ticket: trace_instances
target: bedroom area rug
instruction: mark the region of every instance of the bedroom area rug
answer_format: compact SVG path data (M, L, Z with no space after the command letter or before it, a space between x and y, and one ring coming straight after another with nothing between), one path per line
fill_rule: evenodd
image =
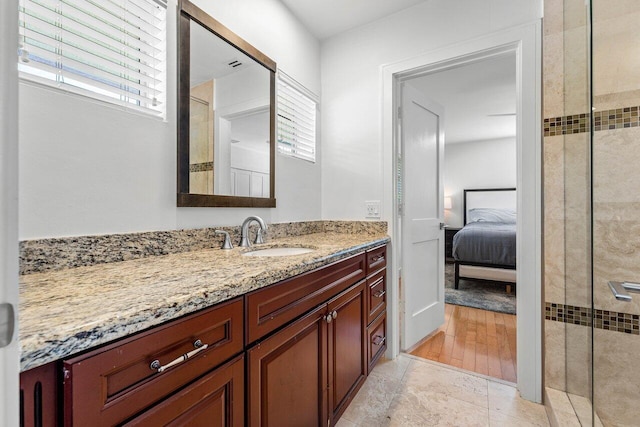
M503 313L512 314L516 314L516 296L514 291L508 294L504 283L494 282L478 282L471 280L460 279L459 289L454 289L454 263L445 263L445 303L476 308Z

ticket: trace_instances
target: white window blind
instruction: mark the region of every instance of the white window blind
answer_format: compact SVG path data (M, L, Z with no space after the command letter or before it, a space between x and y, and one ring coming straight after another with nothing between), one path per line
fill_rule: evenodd
M316 150L316 122L317 98L309 91L282 72L279 72L278 78L277 103L277 121L278 127L277 131L278 147L279 153L313 162L315 162Z
M19 18L20 46L18 53L18 67L23 78L142 111L155 115L163 115L165 99L166 63L166 0L21 0Z

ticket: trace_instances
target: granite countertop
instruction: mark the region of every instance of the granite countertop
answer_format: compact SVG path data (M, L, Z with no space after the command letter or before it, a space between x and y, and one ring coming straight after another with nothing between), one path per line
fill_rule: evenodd
M235 248L231 250L209 249L96 265L24 275L20 277L20 303L19 312L22 372L151 327L299 274L309 271L372 247L389 242L389 237L383 234L367 235L340 233L317 233L299 236L280 238L252 248ZM279 246L309 247L316 250L308 254L280 257L244 257L242 253L253 250Z

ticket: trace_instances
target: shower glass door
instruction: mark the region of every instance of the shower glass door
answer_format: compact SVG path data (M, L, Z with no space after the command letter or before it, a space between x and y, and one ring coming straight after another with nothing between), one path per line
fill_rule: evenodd
M640 82L640 9L637 1L590 0L590 45L592 121L591 131L592 257L592 290L593 296L592 319L593 348L592 357L592 382L593 424L609 426L640 426L640 294L626 289L624 285L618 285L618 299L608 282L629 283L640 283L640 128L639 124Z

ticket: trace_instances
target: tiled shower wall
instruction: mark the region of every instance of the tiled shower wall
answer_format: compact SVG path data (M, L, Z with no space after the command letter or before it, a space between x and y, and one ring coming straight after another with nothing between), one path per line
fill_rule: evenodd
M640 414L636 401L640 395L640 369L630 369L640 354L639 320L640 316L640 296L629 303L616 301L607 285L608 280L640 281L640 148L639 108L640 102L640 79L637 72L640 65L640 34L637 30L640 14L635 0L596 0L592 2L593 24L593 77L594 137L592 155L589 146L590 115L588 109L588 40L586 14L583 0L545 0L544 47L544 79L545 279L546 318L545 323L545 380L547 386L589 397L593 380L594 408L605 425L635 425ZM593 288L594 322L591 316L590 249L593 253ZM591 323L594 327L593 344L593 379L591 376ZM593 174L593 211L590 207L590 174Z

